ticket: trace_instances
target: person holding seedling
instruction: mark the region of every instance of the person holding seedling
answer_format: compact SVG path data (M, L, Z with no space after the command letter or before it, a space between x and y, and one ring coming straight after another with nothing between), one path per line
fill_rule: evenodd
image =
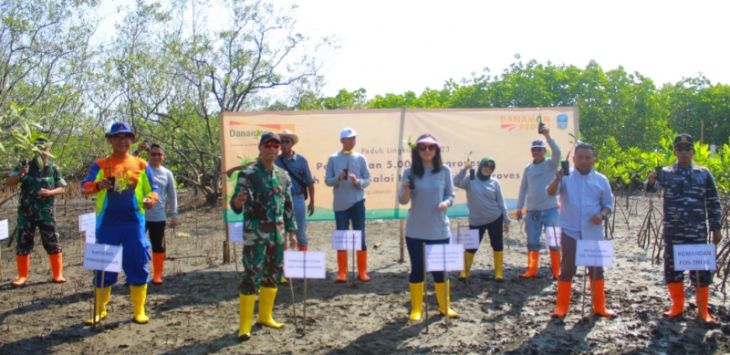
M662 168L649 174L646 183L647 191L654 192L661 188L663 193L664 274L671 300L671 307L664 315L671 318L682 317L684 310L684 271L675 271L673 254L675 245L690 244L706 244L708 223L712 236L712 243L717 245L721 239L721 207L714 178L708 169L694 164L694 139L690 134L683 133L676 136L674 140L674 154L677 159L674 165ZM711 316L708 309L709 295L709 286L712 282L712 271L690 271L690 279L695 288L697 309L696 317L705 323L717 323L716 319Z
M499 181L491 176L496 168L496 162L491 157L485 157L479 162L476 174L467 174L473 167L473 162L467 161L463 169L454 178L454 185L466 190L469 213L469 228L478 230L480 244L486 230L489 232L490 243L493 250L494 264L494 280L500 282L504 280L503 269L503 231L508 232L510 221ZM460 276L461 281L468 279L472 265L477 249L465 250L465 264Z
M547 192L549 196L560 195L560 216L561 238L560 244L562 257L557 288L556 306L552 316L556 318L564 318L567 314L570 302L572 281L577 269L576 262L577 240L601 240L605 239L603 224L609 217L614 199L608 179L602 174L594 170L596 159L595 149L590 143L578 142L575 147L573 160L574 168L567 176L562 169L557 172L553 181L548 185ZM588 267L594 314L601 317L614 318L617 314L606 308L604 281L604 271L602 267Z
M96 229L97 244L122 245L122 265L130 291L130 296L133 309L133 321L138 324L146 324L149 319L145 312L145 304L149 279L148 264L151 258L150 251L150 243L145 234L146 212L158 202L158 188L154 180L151 168L144 160L128 153L136 137L128 124L123 122L114 122L105 136L112 149L112 154L108 157L97 159L92 165L87 176L81 181L81 191L86 195L96 195L97 220ZM111 288L117 281L118 273L95 271L95 314L85 323L94 324L104 319L107 315L106 307L111 298Z
M441 145L431 134L423 134L417 139L415 147L411 149L412 168L405 169L398 197L400 205L410 203L406 229L406 243L410 261L409 289L411 297L411 309L408 320L417 321L422 318L425 283L425 245L436 244L448 244L451 237L447 212L455 197L451 172L448 166L443 164L441 156ZM450 308L450 292L449 281L444 272L432 272L440 314L458 318L457 312Z
M250 339L253 322L254 305L258 294L259 300L259 310L257 323L277 330L285 325L274 320L272 315L277 292L276 278L283 270L284 251L286 247L285 233L292 248L296 248L297 244L296 233L297 227L294 215L291 193L291 181L287 172L274 164L282 144L279 134L268 132L261 135L259 146L259 156L254 163L238 173L233 195L229 202L233 212L244 214L244 242L242 258L244 269L240 284L239 307L239 340L244 341Z
M534 140L531 144L531 152L533 161L525 167L522 177L518 198L516 216L518 220L523 219L522 211L525 206L527 210L525 225L527 237L528 265L526 270L520 277L526 279L537 277L539 265L540 247L541 249L540 238L545 227L553 227L559 224L558 204L556 196L549 196L546 192L546 188L555 175L555 173L559 166L561 153L560 149L555 140L551 137L549 128L542 127L539 133L544 136L549 146L552 154L549 160L545 158L546 152L545 140ZM550 247L551 268L553 278L557 280L560 262L559 246L555 245Z
M362 238L361 249L357 253L358 278L362 283L371 280L367 274L367 248L365 234L365 190L370 184L370 173L366 159L363 155L354 151L357 133L354 129L348 127L341 130L340 135L341 150L329 157L326 168L325 185L333 187L333 209L335 214L336 230L348 230L351 224L353 230L360 230ZM337 254L338 270L336 281L342 283L347 282L347 250L338 250Z
M52 155L49 150L51 143L47 138L41 136L34 139L32 150L35 157L29 161L25 160L16 165L6 180L6 185L11 186L20 184L20 195L18 209L16 243L16 259L18 275L12 282L13 287L17 287L25 285L29 277L30 261L30 254L33 249L35 228L39 229L43 246L49 256L53 283L66 283L62 270L62 250L56 228L56 222L54 216L54 204L55 196L64 194L67 184L58 166L48 160Z

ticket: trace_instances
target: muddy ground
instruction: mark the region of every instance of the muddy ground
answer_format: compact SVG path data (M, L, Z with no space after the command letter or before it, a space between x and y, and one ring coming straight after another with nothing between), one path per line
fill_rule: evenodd
M488 243L484 243L476 257L474 271L468 284L456 282L456 274L452 274L452 307L460 313L460 318L448 321L436 315L436 300L429 286L429 320L412 324L406 320L410 302L407 290L408 263L399 262L399 221L368 221L366 229L369 248L371 283L334 284L335 254L330 249L330 235L334 222L314 222L310 224L310 250L327 251L328 279L308 281L306 333L294 326L302 323L302 281L293 281L294 307L289 286L280 286L274 316L287 324L282 330L254 327L252 339L243 343L237 342L238 312L238 263L223 263L222 250L224 235L221 209L186 209L181 218L183 223L174 233L169 229L165 284L149 286L147 310L151 320L146 326L131 323L132 312L123 278L113 288L108 318L94 330L82 323L92 308L91 273L82 268L82 241L77 230L76 215L93 210L91 201L77 198L56 207L64 251L66 285L51 284L48 261L38 239L31 261L31 279L26 287L14 289L9 284L15 274L14 249L2 241L2 278L0 284L0 354L27 353L158 353L191 354L214 353L316 353L592 353L730 353L730 313L717 288L711 296L711 309L721 322L720 326L708 327L694 320L694 290L688 285L685 318L670 321L660 316L669 303L660 266L652 264L650 253L637 247L636 235L647 208L646 198L634 198L628 210L619 211L614 233L616 254L615 267L606 272L607 302L620 315L614 321L590 316L590 290L586 294L585 315L582 319L583 279L580 275L574 281L570 313L563 322L551 319L556 287L551 277L546 250L542 253L539 279L521 281L518 277L525 265L525 236L519 225L514 223L505 248L505 283L492 281L492 259ZM0 208L0 219L9 218L11 231L15 224L15 208L12 201ZM467 225L465 219L454 219L451 224Z

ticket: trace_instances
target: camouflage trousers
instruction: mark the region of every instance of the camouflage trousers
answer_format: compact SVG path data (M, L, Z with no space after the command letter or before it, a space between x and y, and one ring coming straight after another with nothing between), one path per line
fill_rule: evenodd
M42 213L27 215L19 212L17 221L16 250L16 255L27 255L31 253L34 247L34 239L35 229L39 228L42 244L48 255L63 252L59 242L59 236L56 230L54 217L52 213Z
M242 258L244 269L241 279L240 288L240 293L244 295L253 295L257 294L260 286L276 288L276 278L283 270L283 259L284 243L272 243L270 240L265 242L252 245L245 245L243 248L243 254Z
M664 241L665 245L664 256L664 268L665 280L667 283L684 282L684 271L675 271L673 254L675 245L689 244L703 244L707 243L707 235L699 228L693 231L692 235L685 230L684 232L678 230L670 231L665 227L664 234ZM712 271L689 271L690 281L693 285L702 287L710 285L712 281Z

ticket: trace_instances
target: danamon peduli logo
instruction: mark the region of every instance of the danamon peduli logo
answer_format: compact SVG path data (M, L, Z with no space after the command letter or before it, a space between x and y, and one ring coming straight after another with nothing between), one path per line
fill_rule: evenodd
M519 130L537 130L538 124L537 115L529 114L516 114L512 115L506 115L500 116L500 128L508 131ZM552 121L552 117L542 113L541 118L543 123L550 127L550 122Z
M239 138L242 137L258 137L267 132L281 133L285 129L296 133L295 124L288 123L284 124L253 124L240 120L232 120L228 122L229 128L229 137Z

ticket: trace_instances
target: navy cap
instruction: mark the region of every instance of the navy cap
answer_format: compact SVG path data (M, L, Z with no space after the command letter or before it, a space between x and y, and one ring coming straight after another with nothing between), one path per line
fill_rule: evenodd
M134 137L135 135L128 123L122 122L114 122L111 126L109 130L105 135L107 137L116 136L114 135L123 134L130 134Z
M276 133L271 132L267 132L263 134L262 134L260 139L259 146L271 140L273 140L279 143L281 143L281 139L279 135Z
M689 134L685 133L681 133L676 136L674 140L674 145L675 147L679 145L685 144L688 145L693 145L694 141L694 138Z

